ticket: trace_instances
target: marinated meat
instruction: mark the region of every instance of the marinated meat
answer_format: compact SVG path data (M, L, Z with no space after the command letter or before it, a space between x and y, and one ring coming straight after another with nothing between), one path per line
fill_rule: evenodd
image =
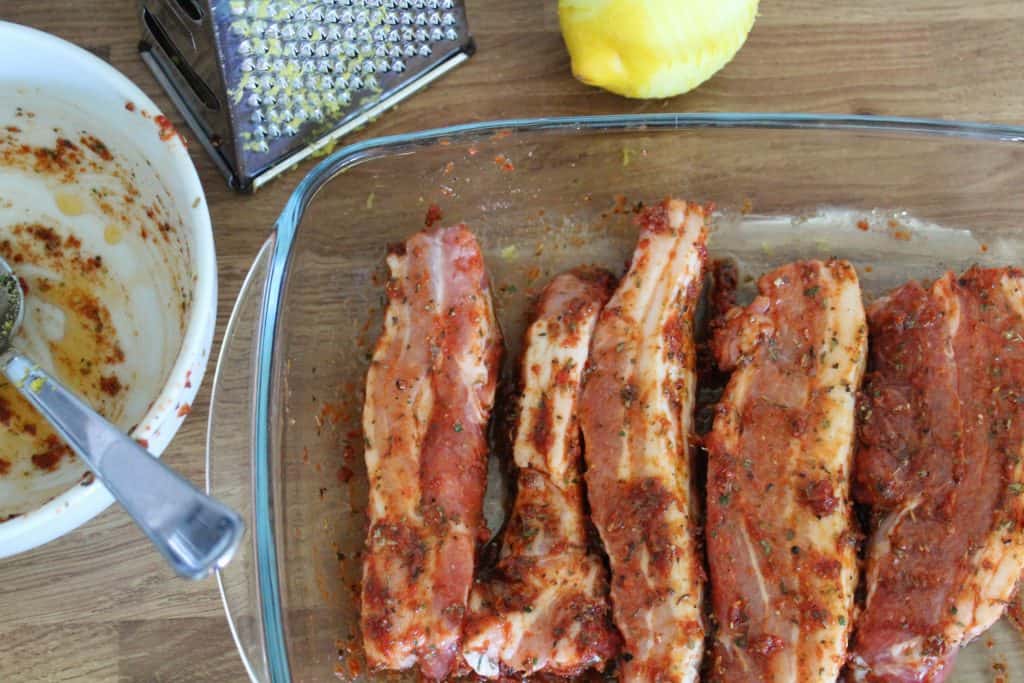
M593 520L608 554L612 571L611 592L614 620L623 638L622 677L625 681L694 681L697 677L703 650L704 630L701 612L704 580L696 535L696 510L689 449L695 390L694 316L706 258L705 209L682 201L668 200L641 213L639 238L629 270L600 316L592 346L589 375L582 394L581 417L587 467L586 479Z
M614 278L608 272L594 269L580 269L555 277L538 299L535 318L526 333L517 424L513 450L518 473L518 490L496 569L474 583L464 633L463 657L476 674L490 678L543 672L560 676L572 676L592 667L602 668L618 652L619 638L611 621L607 576L603 561L589 545L581 467L581 445L577 412L580 385L598 315L614 288Z
M488 419L493 404L502 344L493 309L481 251L473 234L463 226L419 232L387 257L391 275L387 287L388 303L383 332L376 346L367 377L363 423L369 487L369 524L363 568L361 627L368 665L382 669L406 669L418 664L424 677L442 680L458 661L462 623L474 571L476 544L482 521L482 503L486 484Z
M857 624L851 651L851 679L859 681L941 681L947 676L958 648L984 632L1003 614L1024 564L1024 283L1020 270L971 268L959 278L949 272L928 288L909 282L871 306L868 315L872 339L871 364L861 397L855 497L871 509L872 531L867 551L865 609Z
M854 268L844 260L793 262L763 276L758 283L759 295L749 306L730 310L716 331L711 347L722 370L733 371L705 444L708 452L707 512L706 535L713 615L717 624L708 677L712 681L836 682L845 659L857 580L856 535L850 499L857 394L867 358L867 330L859 283Z

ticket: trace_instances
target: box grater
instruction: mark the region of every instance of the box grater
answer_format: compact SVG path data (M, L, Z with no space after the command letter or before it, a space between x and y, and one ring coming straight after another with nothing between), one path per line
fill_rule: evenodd
M255 190L291 166L394 105L468 58L474 49L461 0L226 0L139 0L143 37L139 45L142 57L222 171L236 190Z

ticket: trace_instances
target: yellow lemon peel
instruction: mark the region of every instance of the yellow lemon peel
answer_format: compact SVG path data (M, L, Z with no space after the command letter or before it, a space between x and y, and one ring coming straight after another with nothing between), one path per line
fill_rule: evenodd
M739 50L753 26L757 12L758 0L720 0L710 3L703 0L559 0L559 15L562 33L571 58L573 74L583 82L630 98L665 98L684 93L700 85L727 64Z

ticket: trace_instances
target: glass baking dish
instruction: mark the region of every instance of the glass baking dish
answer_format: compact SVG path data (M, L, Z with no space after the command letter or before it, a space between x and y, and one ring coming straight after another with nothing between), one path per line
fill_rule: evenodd
M252 540L218 578L233 633L252 680L277 682L369 678L359 659L357 607L366 495L360 426L362 384L368 356L380 328L385 247L419 230L432 203L442 209L444 223L467 222L484 246L510 359L515 357L528 295L556 272L587 261L621 269L633 246L632 209L669 195L716 204L716 226L710 240L711 255L736 257L746 278L794 258L839 255L855 262L868 297L913 277L934 277L947 268L1024 262L1024 128L923 120L838 116L737 114L667 115L505 120L372 140L347 147L326 158L299 184L248 275L233 312L218 363L208 435L207 487L247 516ZM1024 671L1024 653L1018 633L1004 620L960 655L952 681L989 681L1001 671ZM500 524L502 496L488 494L488 521Z

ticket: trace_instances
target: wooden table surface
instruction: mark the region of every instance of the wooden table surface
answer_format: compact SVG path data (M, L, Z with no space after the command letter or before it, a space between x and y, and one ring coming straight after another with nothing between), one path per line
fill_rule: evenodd
M806 0L761 0L761 15L745 48L727 68L696 92L669 101L628 101L583 86L572 80L557 25L556 0L468 0L468 12L479 50L471 61L350 139L462 122L517 116L673 111L787 111L908 115L1024 124L1024 3L1014 0L965 3L961 0L865 0L855 4ZM246 677L231 640L214 581L188 583L175 579L122 511L114 507L77 531L40 549L0 562L0 681L243 681ZM0 18L46 30L82 46L109 61L147 92L180 128L182 120L138 57L135 3L128 0L2 0ZM190 149L208 196L219 257L220 299L218 342L244 274L274 219L309 162L253 196L234 196L198 144ZM201 483L211 367L192 414L163 457L194 482Z

